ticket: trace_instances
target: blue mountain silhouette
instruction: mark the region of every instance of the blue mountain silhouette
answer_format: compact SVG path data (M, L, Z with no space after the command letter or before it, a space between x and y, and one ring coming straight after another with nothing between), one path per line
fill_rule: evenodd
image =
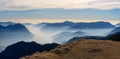
M0 32L1 40L3 38L7 38L11 39L11 37L14 38L15 37L19 37L17 38L21 37L19 38L27 37L25 38L31 38L32 37L32 33L29 32L29 31L24 25L20 24L15 24L11 25L5 26L0 25ZM24 37L22 37L22 36L23 36Z

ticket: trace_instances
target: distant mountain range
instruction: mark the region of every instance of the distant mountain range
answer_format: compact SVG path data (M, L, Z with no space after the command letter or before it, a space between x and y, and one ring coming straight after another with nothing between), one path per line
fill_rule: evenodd
M19 38L24 38L22 37L27 38L31 38L32 37L32 33L29 32L29 31L24 25L20 24L14 24L12 25L4 26L0 25L0 34L1 38L0 39L5 39L6 38L11 39L16 37Z
M72 26L68 29L97 29L110 28L114 28L115 26L108 22L104 22L102 21L100 22L95 22L87 23L79 22L81 23L76 23Z
M44 31L50 30L54 31L65 30L73 29L77 29L80 31L63 31L53 36L54 39L53 40L54 42L67 43L64 45L60 45L55 43L49 44L41 45L35 42L27 42L21 41L16 43L9 46L3 51L0 54L0 59L18 59L22 57L24 57L23 59L80 59L78 58L85 59L94 59L92 58L96 59L100 58L105 59L108 57L109 58L114 59L113 55L116 58L119 57L119 50L120 52L119 46L119 42L115 42L118 41L120 41L120 30L118 26L117 28L113 25L107 22L101 22L83 23L77 23L66 21L67 22L59 23L43 23L35 25L36 27L40 27L42 31L46 30ZM0 25L0 35L4 35L6 36L1 36L0 40L3 37L7 37L7 35L19 36L19 34L23 35L22 37L26 36L26 35L30 36L32 35L29 31L24 25L20 24L15 24L11 25L5 26ZM79 29L101 29L104 28L115 28L115 29L110 32L108 36L104 37L100 36L82 36L81 38L81 35L83 35L87 32L83 32ZM88 40L88 39L92 39L93 40ZM110 40L114 40L115 41L110 41ZM16 33L18 34L13 34ZM74 39L69 39L72 38ZM31 55L33 56L28 56ZM110 56L107 55L112 55ZM23 56L27 56L25 57ZM28 34L25 34L26 33ZM34 53L36 54L33 54Z
M79 37L84 36L85 33L81 31L72 32L68 31L70 32L62 32L57 34L53 36L54 40L53 38L53 42L61 43L65 43L66 42L70 39L74 37Z
M19 59L21 57L33 54L33 53L40 52L48 51L52 49L53 49L59 45L55 43L49 44L47 44L41 45L35 42L27 42L21 41L19 42L18 42L9 46L3 51L0 53L0 59Z
M105 39L102 38L105 38L106 37L93 36L89 36L82 38L73 38L77 40L72 40L67 43L64 45L60 45L55 43L51 44L49 44L41 45L34 42L26 42L22 41L9 46L1 53L0 54L0 59L17 59L23 57L23 58L21 59L64 59L69 58L67 59L71 58L69 59L73 58L71 59L82 58L82 59L86 58L84 59L88 58L92 58L94 57L96 59L99 57L102 57L102 59L111 58L111 59L120 57L118 56L119 54L119 42L114 42L116 41L120 41L120 32L118 32L110 36L106 36L108 37L106 41ZM115 39L115 41L109 41L112 39L112 40ZM114 51L115 54L114 54L110 51ZM28 56L25 55L31 55L33 56ZM111 56L107 56L110 55L108 54L113 55ZM92 40L87 40L87 39L91 39ZM105 54L107 57L104 57ZM100 40L98 40L99 38ZM102 40L100 39L104 39ZM108 40L109 38L110 40ZM112 50L111 48L112 46ZM77 53L77 57L76 55ZM26 56L25 58L24 56L25 56ZM113 58L112 56L114 56ZM47 52L44 52L45 51ZM33 54L34 53L36 54Z
M0 22L0 25L5 26L16 24L12 22Z
M105 28L115 28L115 26L108 22L100 21L99 22L90 22L90 23L86 23L86 22L70 22L70 21L66 21L61 23L41 23L41 24L37 24L36 26L38 27L41 28L40 30L42 30L42 31L52 31L55 32L55 31L62 31L62 30L72 30L72 29L77 29L80 30L80 29L105 29ZM41 28L42 27L42 28Z
M39 30L45 33L54 34L53 37L52 36L54 42L60 43L64 43L70 39L74 38L75 37L80 37L84 36L87 37L91 35L91 36L93 35L91 34L96 35L95 38L96 38L97 35L97 38L100 34L97 34L97 31L94 30L98 30L100 33L99 29L103 29L104 33L103 31L104 35L103 36L106 36L109 32L110 31L112 30L108 30L108 33L106 29L114 29L116 26L111 24L112 23L102 21L94 22L88 22L90 23L84 22L78 22L64 21L66 22L56 23L42 23L35 25L37 27L41 29ZM92 32L91 32L88 30L92 30ZM89 38L93 38L94 37L89 37ZM103 35L99 36L101 37ZM76 31L81 31L79 32ZM75 33L72 32L77 32ZM82 30L82 34L81 32ZM105 31L106 30L106 33ZM83 33L84 32L86 33ZM95 33L96 31L96 34Z
M37 25L41 27L41 25L45 25L43 26L42 27L40 30L45 31L54 31L52 32L60 31L64 30L68 28L74 24L73 22L66 21L62 23L44 23Z

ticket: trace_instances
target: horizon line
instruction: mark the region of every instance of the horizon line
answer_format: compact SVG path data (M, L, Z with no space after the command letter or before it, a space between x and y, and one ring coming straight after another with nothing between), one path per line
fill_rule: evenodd
M29 23L33 24L44 23L59 23L67 21L74 22L83 22L87 23L94 22L110 22L112 24L116 24L120 23L120 21L118 20L55 20L57 19L53 20L33 20L27 19L23 19L21 20L0 20L0 22L9 22L22 23Z

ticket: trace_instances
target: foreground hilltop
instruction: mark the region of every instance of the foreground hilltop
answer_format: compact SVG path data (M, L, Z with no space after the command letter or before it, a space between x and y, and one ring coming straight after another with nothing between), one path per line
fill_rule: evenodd
M48 52L38 53L33 54L32 56L27 56L20 59L120 59L120 42L107 40L76 40L76 41L68 43L69 44L59 46L56 48Z

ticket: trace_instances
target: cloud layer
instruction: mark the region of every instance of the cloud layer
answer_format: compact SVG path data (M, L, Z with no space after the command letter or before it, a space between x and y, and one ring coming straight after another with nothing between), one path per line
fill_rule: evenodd
M96 9L100 9L107 10L116 8L120 8L120 0L0 0L0 10L21 10L36 9L51 8L57 8L72 9L85 9L89 8Z

